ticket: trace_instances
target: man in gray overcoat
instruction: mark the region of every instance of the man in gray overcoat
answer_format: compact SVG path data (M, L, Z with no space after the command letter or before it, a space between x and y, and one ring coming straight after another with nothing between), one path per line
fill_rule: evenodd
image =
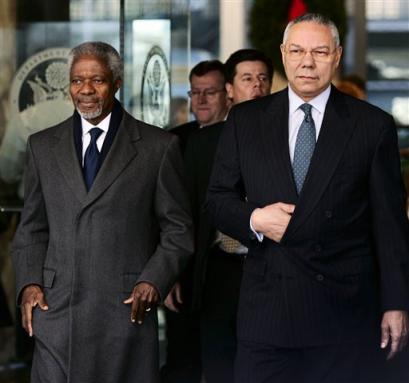
M13 243L12 255L16 273L18 301L21 307L23 328L36 340L31 376L32 383L158 383L158 347L156 306L167 294L192 251L191 220L182 178L182 165L176 137L159 129L136 120L124 110L114 96L122 81L122 63L117 51L106 43L91 42L82 44L72 50L69 61L70 73L70 92L76 109L72 117L58 125L33 135L28 140L25 176L25 202L20 224Z

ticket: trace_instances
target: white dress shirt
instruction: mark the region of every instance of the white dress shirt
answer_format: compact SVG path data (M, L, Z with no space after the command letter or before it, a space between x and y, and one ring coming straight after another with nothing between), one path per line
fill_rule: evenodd
M289 147L291 162L293 162L296 140L298 132L304 118L305 114L299 107L306 102L299 97L290 87L288 87L289 105L289 118L288 122L289 130ZM312 106L311 111L315 126L316 132L316 139L317 141L321 128L324 114L327 102L330 94L331 88L329 85L328 88L307 103Z
M98 138L96 143L99 151L101 151L106 135L108 131L111 117L111 113L101 121L98 125L94 125L90 123L81 116L82 130L82 165L84 165L84 159L85 153L90 143L91 139L90 130L93 128L98 127L103 131Z

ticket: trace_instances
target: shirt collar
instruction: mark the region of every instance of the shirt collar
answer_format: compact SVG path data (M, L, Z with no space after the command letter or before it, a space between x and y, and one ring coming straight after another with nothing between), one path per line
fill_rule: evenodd
M326 105L330 95L331 89L331 84L326 89L317 96L309 101L308 103L315 109L320 113L323 114L325 110ZM290 85L288 86L289 102L289 112L291 116L301 105L306 102L296 94L292 89Z
M111 116L112 112L103 119L103 120L96 125L91 124L91 123L86 120L81 116L82 130L82 135L84 136L93 128L97 127L104 131L106 133L108 132Z

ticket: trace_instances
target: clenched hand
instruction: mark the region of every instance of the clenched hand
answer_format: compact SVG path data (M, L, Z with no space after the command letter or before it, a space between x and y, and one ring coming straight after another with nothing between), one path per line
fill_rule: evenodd
M183 304L182 294L181 290L181 286L179 282L176 282L167 296L164 302L164 305L170 310L175 312L179 312L180 311L179 307Z
M264 207L255 209L251 216L251 224L254 230L259 233L276 242L280 242L286 230L296 205L279 202Z

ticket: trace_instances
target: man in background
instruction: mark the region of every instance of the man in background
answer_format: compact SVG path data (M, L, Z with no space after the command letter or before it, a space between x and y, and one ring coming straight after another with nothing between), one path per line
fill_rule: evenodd
M200 62L193 67L189 75L190 89L188 92L191 102L191 110L195 118L195 120L173 128L171 131L180 137L182 151L184 151L188 137L191 133L201 128L223 120L226 118L230 104L226 94L224 68L222 63L218 60L209 60Z
M161 372L163 383L191 383L200 382L201 378L200 343L200 331L197 313L192 313L190 309L192 301L193 270L195 261L192 259L165 301L165 309L167 344L166 362ZM230 104L225 87L225 79L224 66L219 60L201 61L192 68L189 76L190 88L188 95L191 101L191 111L196 119L170 130L179 137L182 151L184 152L190 135L196 131L206 129L211 125L226 118ZM180 291L183 285L183 293Z
M218 140L225 123L220 122L191 134L188 141L185 155L188 189L191 200L193 217L195 226L195 247L192 292L193 296L192 309L200 314L201 350L202 371L207 383L233 383L233 366L236 350L236 315L243 260L247 251L244 246L219 232L210 223L203 207ZM258 50L252 49L243 49L233 53L225 63L226 89L230 101L235 104L268 95L271 90L273 71L271 60Z

